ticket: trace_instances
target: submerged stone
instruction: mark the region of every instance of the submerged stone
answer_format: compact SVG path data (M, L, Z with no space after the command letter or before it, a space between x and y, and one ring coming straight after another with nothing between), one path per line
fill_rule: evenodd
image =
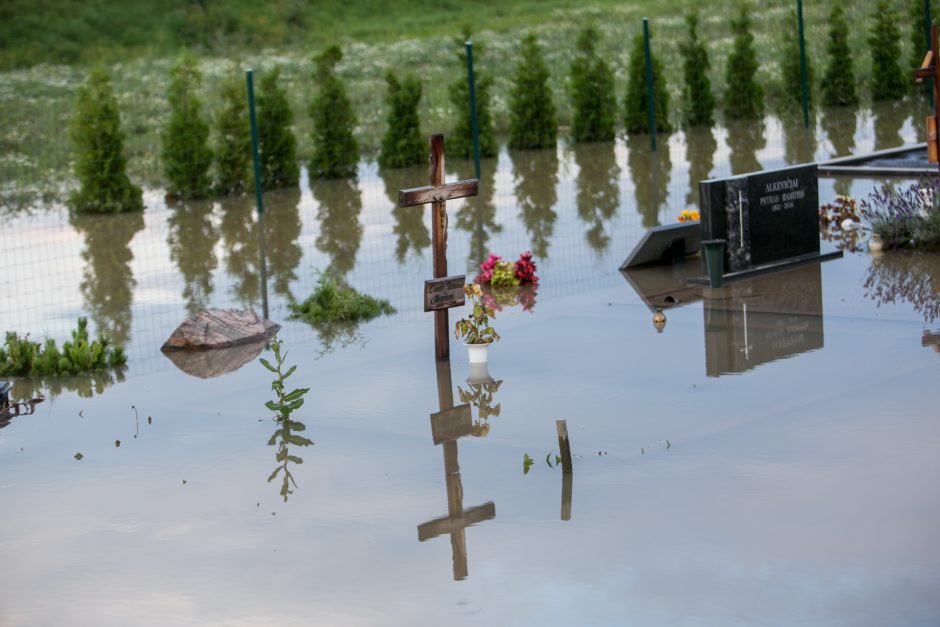
M200 350L225 348L254 343L262 343L270 338L280 329L279 325L263 318L254 312L232 309L213 309L202 311L184 322L175 330L160 349L165 352L177 350Z

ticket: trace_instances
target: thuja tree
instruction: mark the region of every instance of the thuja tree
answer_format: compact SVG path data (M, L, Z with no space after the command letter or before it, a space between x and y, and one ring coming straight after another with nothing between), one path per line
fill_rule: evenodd
M710 62L706 45L699 39L698 34L699 19L697 14L693 13L685 16L688 34L686 40L680 44L680 51L683 62L683 94L684 104L683 109L685 123L691 126L712 126L714 122L714 114L715 102L708 73Z
M895 12L888 0L879 0L874 7L868 40L872 61L871 95L874 101L901 97L907 88L907 84L901 72L900 63L901 56L900 33Z
M641 34L634 37L628 64L628 80L624 108L624 118L626 131L631 134L648 131L646 68L643 36ZM667 131L671 130L668 118L668 92L661 64L656 56L652 56L654 111L656 120L656 130Z
M853 65L853 59L848 42L848 24L846 20L842 2L835 2L832 6L829 17L829 30L827 48L827 62L822 85L822 97L824 105L828 106L849 105L856 105L859 101L859 96L856 88Z
M397 168L420 163L427 160L427 145L420 132L420 122L418 112L418 107L422 94L422 85L419 79L410 77L400 81L390 70L386 76L388 91L385 99L387 110L387 129L382 141L379 163L382 168Z
M257 99L257 110L260 160L262 184L264 189L271 189L297 186L299 179L299 168L296 155L296 140L292 131L293 115L288 102L285 89L280 86L280 68L276 68L264 75L259 82L260 89Z
M548 84L549 72L540 47L534 34L528 34L522 41L520 51L520 59L515 72L509 103L510 115L510 147L526 149L535 148L556 147L557 127L556 112L551 90Z
M314 58L317 93L310 106L309 111L313 126L312 145L312 155L310 161L311 177L327 179L356 176L359 155L357 142L353 134L356 124L356 118L344 85L336 74L336 67L342 58L342 50L336 45L329 47Z
M579 35L577 41L577 55L571 66L570 85L573 111L572 135L575 142L607 141L612 140L615 134L616 97L615 99L613 75L609 66L597 53L595 43L600 35L594 27L586 27Z
M107 74L99 67L92 71L84 85L79 89L75 112L69 131L74 153L74 166L79 188L70 195L69 204L76 212L97 213L111 213L143 209L142 190L131 183L126 173L126 162L123 152L123 134L120 129L120 118L116 100L113 94Z
M170 71L171 78L168 91L170 115L162 136L161 159L167 183L167 192L175 198L202 198L208 195L211 187L210 168L212 164L212 152L208 145L209 125L202 115L202 104L196 92L201 84L201 77L195 57L184 52Z
M784 41L782 47L781 71L782 75L782 102L784 109L802 106L802 83L800 57L799 34L796 11L790 11L787 22L790 27L781 29L784 34ZM807 51L806 56L808 99L811 104L814 84L814 70Z
M462 77L457 79L450 85L449 96L457 116L456 123L448 142L447 153L456 157L469 158L473 156L470 98L468 81L465 72ZM495 156L498 150L491 110L491 91L493 83L491 77L480 72L475 68L475 90L479 145L481 156ZM462 41L460 43L457 55L461 62L461 68L466 68L466 51ZM481 46L475 46L476 58L481 51Z
M218 177L216 186L218 193L225 195L239 194L247 189L249 178L248 174L251 156L250 131L247 107L247 95L244 82L239 76L235 75L223 82L220 90L221 106L215 119L215 130L217 138L216 159Z
M738 9L737 15L730 21L734 35L732 51L728 59L726 69L726 80L724 100L724 112L728 119L756 119L762 117L764 108L763 97L763 88L756 80L758 65L754 43L754 37L751 31L751 22L747 5L742 3Z

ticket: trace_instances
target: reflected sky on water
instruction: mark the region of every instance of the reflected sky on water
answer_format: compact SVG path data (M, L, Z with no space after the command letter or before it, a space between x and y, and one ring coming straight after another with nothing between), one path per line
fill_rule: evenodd
M449 202L450 273L460 272L491 251L511 259L531 247L539 265L538 303L528 311L508 300L495 321L503 340L491 348L487 374L470 371L463 346L452 340L449 368L434 363L432 317L421 312L421 283L431 276L428 213L393 210L396 188L427 184L427 168L381 174L365 163L355 182L302 182L296 191L270 196L264 223L268 295L296 386L312 389L293 416L313 445L293 444L264 403L272 398L270 373L254 359L232 373L205 379L188 374L159 353L159 346L188 312L199 305L260 307L259 227L249 199L167 210L155 191L143 216L74 221L54 212L14 218L0 237L5 256L3 327L62 337L80 313L129 342L129 369L91 395L64 384L30 416L16 416L0 429L0 624L21 625L445 625L752 625L927 625L940 619L939 499L931 485L940 471L940 432L934 395L938 369L937 257L860 254L711 291L675 289L678 271L630 282L616 269L650 222L669 224L690 201L690 154L698 176L729 174L733 157L773 167L809 150L768 118L760 141L733 143L731 130L717 129L686 149L684 133L673 133L655 160L634 140L541 153L503 153L483 165L490 188L480 198ZM359 341L324 355L317 330L286 318L289 298L304 299L327 269L366 293L390 299L400 313L359 326ZM820 115L817 155L838 144L868 151L875 143L872 117L861 113L851 142ZM558 452L555 419L566 419L575 461L570 482L550 462ZM821 179L820 200L832 199L838 182L861 196L878 181ZM290 499L281 497L282 475L268 482L275 464L290 464ZM664 332L654 329L652 312L671 294ZM467 177L467 163L449 161L448 180ZM908 120L898 128L907 142L917 135ZM524 455L536 461L523 475Z

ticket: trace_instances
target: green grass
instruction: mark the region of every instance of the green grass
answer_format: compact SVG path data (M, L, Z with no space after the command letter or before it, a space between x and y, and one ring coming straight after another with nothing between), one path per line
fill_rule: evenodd
M544 49L560 126L571 124L567 79L579 30L592 23L600 30L599 52L608 59L615 74L617 98L622 102L626 84L627 44L641 28L641 17L650 16L656 53L664 62L673 110L682 105L679 43L685 38L684 12L690 6L683 0L624 2L592 0L588 3L562 0L493 0L378 3L374 0L312 3L277 0L265 3L225 3L206 0L211 22L191 44L198 53L205 81L201 95L209 112L218 111L221 81L250 67L263 72L279 64L294 114L299 156L304 161L311 153L311 125L307 110L314 93L312 56L328 42L340 41L345 56L336 71L345 82L359 121L355 134L366 158L375 158L385 129L385 75L388 70L419 72L425 88L419 111L424 133L448 132L455 126L454 109L447 96L447 85L465 72L457 57L462 26L473 27L477 68L493 77L493 115L498 132L508 130L510 88L522 32L534 32ZM156 0L149 2L6 0L0 16L0 67L9 68L0 73L0 209L32 206L64 197L73 184L70 168L70 151L65 134L78 88L87 74L89 62L102 61L111 75L122 116L131 179L152 188L164 185L159 168L160 133L169 114L166 97L170 66L189 33L182 26L199 2ZM787 20L792 2L764 1L753 16L761 79L770 97L779 94L781 34L793 32ZM720 102L726 60L731 47L730 15L734 0L720 0L701 6L700 38L709 44L712 83ZM864 39L873 2L858 1L847 6L857 78L865 94L871 66ZM829 6L811 2L804 8L809 52L819 68L823 66ZM906 22L902 21L903 44L909 46ZM59 62L25 67L36 61ZM906 2L894 0L897 7L906 9Z

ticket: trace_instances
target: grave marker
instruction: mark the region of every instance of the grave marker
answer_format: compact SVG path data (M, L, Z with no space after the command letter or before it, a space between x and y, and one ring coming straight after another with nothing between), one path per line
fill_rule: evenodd
M403 190L399 191L399 204L401 208L432 203L432 229L433 269L434 279L447 278L447 261L446 255L447 233L447 225L446 200L475 196L478 192L478 179L470 179L448 184L444 184L444 139L442 134L436 134L429 137L430 185L422 187ZM455 303L440 309L435 309L435 349L436 357L439 361L449 359L449 336L448 307L459 305ZM448 277L455 280L459 277Z
M820 255L818 216L818 166L814 163L714 180L700 182L702 240L725 239L725 272L732 278L752 273L796 264L842 256L842 251Z

